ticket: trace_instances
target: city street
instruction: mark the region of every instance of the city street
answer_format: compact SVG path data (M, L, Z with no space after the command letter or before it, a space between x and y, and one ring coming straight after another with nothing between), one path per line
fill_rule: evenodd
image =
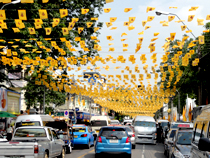
M135 149L132 150L132 158L163 158L165 157L163 153L164 149L164 148L163 144L159 143L155 144L157 145L145 144L137 144ZM66 154L65 158L95 158L95 154L94 147L92 147L89 149L83 149L86 147L80 146L82 147L77 147L73 150L71 154ZM110 155L105 154L104 157L115 158L123 158L123 155L117 154L108 154Z

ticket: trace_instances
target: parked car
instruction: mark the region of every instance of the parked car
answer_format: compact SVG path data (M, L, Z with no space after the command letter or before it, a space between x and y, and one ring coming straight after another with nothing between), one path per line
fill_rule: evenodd
M50 127L36 126L27 126L23 127L16 128L16 129L13 134L12 140L9 142L0 142L0 157L11 157L40 158L46 158L51 157L49 158L57 157L64 158L65 156L65 146L64 142L60 139L58 137L54 129Z
M131 158L131 153L132 147L130 138L127 131L126 131L125 127L119 126L107 126L101 128L95 145L95 156L96 158L100 158L102 153L122 153L126 154L125 157Z
M128 133L129 136L131 141L132 147L132 149L135 149L136 145L135 144L135 133L133 129L127 126L125 128Z
M209 118L210 112L210 107L209 105L202 108L201 111L200 115L198 115L194 123L193 133L192 140L192 145L191 154L191 158L209 158L210 148L209 149L210 143L210 116Z
M192 128L181 128L177 129L176 133L171 143L172 143L172 145L169 151L169 158L190 158L191 143L192 139L192 132L193 132Z
M135 139L136 143L149 143L156 144L156 123L153 117L147 116L137 116L133 119L133 123L132 123L134 127L135 135Z
M72 129L73 127L73 131L74 139L73 141L74 145L87 145L85 146L89 149L92 146L94 146L94 138L93 133L95 132L90 129L92 128L87 126L81 125L73 125Z
M175 135L177 129L170 129L170 130L167 135L165 140L164 141L164 155L167 157L169 157L169 149L170 149L172 144L172 140Z

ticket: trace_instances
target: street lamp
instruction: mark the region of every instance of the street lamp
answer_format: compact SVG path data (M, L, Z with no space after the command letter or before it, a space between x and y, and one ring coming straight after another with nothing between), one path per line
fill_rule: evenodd
M6 6L10 4L16 4L21 2L21 0L16 0L14 1L13 1L9 3L4 4L1 8L1 10Z
M166 12L161 11L157 11L155 12L157 16L164 15L173 15L177 17L182 23L184 25L186 24L181 20L177 14ZM191 32L190 32L193 36L196 40L196 38L195 35ZM189 31L191 30L186 26L186 27L188 30Z

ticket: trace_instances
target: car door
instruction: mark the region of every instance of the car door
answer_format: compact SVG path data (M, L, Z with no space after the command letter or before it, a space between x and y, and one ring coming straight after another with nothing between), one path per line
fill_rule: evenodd
M91 144L94 144L94 139L91 127L88 127L88 131L90 136Z
M191 142L192 147L191 152L191 157L194 158L204 158L203 151L200 151L198 148L198 144L199 140L202 136L203 128L205 124L202 123L204 122L196 122L194 131L193 135L192 144Z
M55 155L55 151L53 150L53 146L54 142L52 134L50 129L48 127L47 131L48 130L50 140L49 147L49 157L54 157Z
M53 149L55 152L55 154L56 156L60 154L62 150L62 147L61 142L58 137L55 131L53 130L51 130L53 137L53 141L54 139L53 144Z

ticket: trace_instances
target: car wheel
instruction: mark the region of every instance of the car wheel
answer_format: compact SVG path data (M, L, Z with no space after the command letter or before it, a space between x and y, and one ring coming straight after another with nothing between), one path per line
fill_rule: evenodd
M87 149L90 149L90 140L87 145Z
M59 154L58 158L65 158L65 149L63 148L60 155Z
M136 145L134 144L132 144L132 149L135 149L136 147Z
M100 158L101 155L99 153L95 153L95 158Z
M45 153L44 158L48 158L48 154L45 150Z
M70 145L66 147L66 152L67 154L71 154L72 150L72 149L71 145Z

